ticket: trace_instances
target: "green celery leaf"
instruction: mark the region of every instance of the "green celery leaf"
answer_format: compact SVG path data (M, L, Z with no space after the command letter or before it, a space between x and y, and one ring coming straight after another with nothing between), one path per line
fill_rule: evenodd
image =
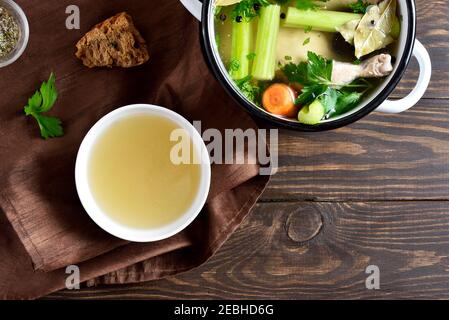
M49 80L41 85L40 92L42 96L42 105L39 112L46 112L50 110L53 106L56 101L58 96L55 85L55 76L52 72L49 79Z
M61 121L57 118L44 116L40 114L33 114L34 117L37 121L39 125L41 133L41 136L45 139L58 137L63 136L64 133L63 130Z
M317 84L319 85L314 85L306 86L302 89L302 93L296 100L296 104L303 106L307 105L311 103L328 89L328 87L329 86Z
M25 111L26 115L29 115L35 112L40 112L40 110L42 103L42 96L40 92L38 91L36 91L34 95L30 98L28 100L28 104L25 108Z
M38 123L42 138L46 139L63 136L63 130L61 122L58 118L44 116L43 114L51 109L54 105L58 97L55 85L55 76L52 72L48 81L43 83L39 91L36 91L32 97L28 99L28 104L24 108L25 116L32 116Z

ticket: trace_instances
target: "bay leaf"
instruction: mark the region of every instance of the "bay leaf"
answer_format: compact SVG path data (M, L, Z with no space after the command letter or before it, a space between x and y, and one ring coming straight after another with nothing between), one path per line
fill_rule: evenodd
M348 22L345 24L339 27L337 27L337 31L341 34L346 41L352 45L354 44L354 39L356 30L361 20L357 19Z
M384 48L395 41L391 35L396 16L397 0L385 0L376 6L370 6L357 27L354 38L355 52L356 57L359 58L373 52Z

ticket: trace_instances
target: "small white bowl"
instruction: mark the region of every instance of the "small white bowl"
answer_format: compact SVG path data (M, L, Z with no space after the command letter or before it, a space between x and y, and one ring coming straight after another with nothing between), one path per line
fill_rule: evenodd
M28 43L29 37L29 26L27 18L24 12L17 3L11 0L0 0L0 7L6 8L14 17L17 21L19 25L20 31L20 37L18 42L15 47L6 57L0 58L0 69L11 64L17 60L22 55L26 48Z
M207 149L200 135L194 127L184 118L180 115L168 109L152 105L138 104L120 108L108 114L97 122L88 133L81 144L78 154L76 162L75 174L76 186L79 197L86 211L95 223L107 232L119 238L130 241L137 242L150 242L162 240L170 237L180 232L193 222L202 209L205 203L209 192L211 177L211 166ZM168 225L155 229L136 229L126 226L120 224L113 219L99 207L90 189L88 175L88 167L92 149L100 136L110 125L129 116L138 114L155 115L163 117L172 121L188 132L191 136L194 148L201 157L201 175L199 191L196 198L189 210L182 215L179 219Z

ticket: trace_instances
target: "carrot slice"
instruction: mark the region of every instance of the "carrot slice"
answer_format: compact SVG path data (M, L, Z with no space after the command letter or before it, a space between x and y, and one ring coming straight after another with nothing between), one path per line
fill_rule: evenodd
M285 84L280 83L276 83L267 88L264 93L262 99L262 103L264 108L269 112L273 114L282 116L291 117L297 117L298 109L295 105L296 92L292 88Z

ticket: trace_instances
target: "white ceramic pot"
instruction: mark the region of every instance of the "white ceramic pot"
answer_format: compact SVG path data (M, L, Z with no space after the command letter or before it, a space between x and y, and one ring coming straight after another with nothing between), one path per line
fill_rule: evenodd
M360 119L374 110L387 113L401 113L413 107L424 95L430 82L432 70L432 66L429 54L423 45L416 38L416 8L414 0L398 0L399 13L401 17L401 34L396 54L397 60L393 71L376 90L366 97L365 101L356 108L343 115L324 121L320 125L308 126L294 120L277 117L263 110L247 99L238 89L228 74L222 62L215 44L214 0L179 0L202 24L202 43L207 61L218 80L231 96L251 114L278 126L301 131L319 131L333 129L347 125ZM387 99L401 79L405 72L412 56L416 58L419 64L420 72L416 86L405 98L393 101Z

